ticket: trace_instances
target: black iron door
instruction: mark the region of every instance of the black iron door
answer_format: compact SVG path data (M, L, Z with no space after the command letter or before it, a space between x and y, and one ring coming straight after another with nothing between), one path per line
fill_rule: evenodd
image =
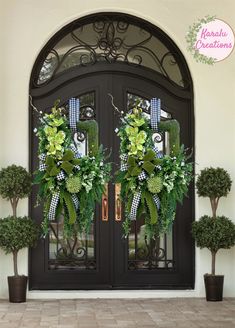
M119 288L121 287L126 288L189 288L193 288L193 276L194 260L192 243L190 231L191 222L193 217L193 192L191 188L189 198L185 198L183 206L178 206L174 226L172 231L156 240L147 240L144 234L144 218L132 223L131 233L126 240L122 238L123 232L120 222L115 221L116 213L112 221L113 227L114 253L113 286ZM131 109L134 102L140 101L146 113L149 113L150 99L156 96L162 100L161 120L174 118L180 123L181 131L180 135L182 143L188 148L192 148L193 132L191 113L189 109L189 99L181 98L174 95L174 89L167 90L145 78L136 78L136 76L130 76L116 75L112 80L112 88L116 101L116 105L120 108ZM168 152L168 136L166 133L160 141L156 145L166 153ZM113 150L114 162L118 163L119 138L115 135L114 139ZM118 187L114 185L114 197L117 198ZM118 128L118 121L115 115L114 120ZM117 203L115 209L117 212Z
M123 238L122 225L123 217L119 195L119 187L112 180L107 187L107 192L101 205L97 205L94 221L89 234L76 236L67 241L64 237L60 223L52 223L49 237L40 241L36 249L30 251L30 289L96 289L173 288L192 288L194 284L194 259L193 246L190 233L190 227L193 216L193 189L190 190L189 198L185 199L183 206L178 207L173 231L153 242L147 241L143 233L144 220L133 223L131 234L128 239ZM181 127L181 142L187 147L193 147L193 119L191 110L191 100L187 93L169 84L163 78L163 83L158 83L152 75L146 76L142 68L127 68L122 65L116 65L117 70L114 72L109 69L100 69L107 66L101 65L99 71L78 76L74 79L69 79L64 76L53 83L32 92L34 103L40 110L48 110L56 99L60 99L62 104L67 107L68 98L75 97L80 98L81 110L81 119L97 119L99 126L99 142L103 144L106 149L112 149L113 174L119 165L119 139L114 131L119 125L119 118L111 106L109 94L113 94L115 105L126 112L138 99L142 103L147 113L149 109L149 100L153 97L159 97L162 101L162 119L176 118L179 122ZM34 219L40 222L42 215L42 207L34 208L37 191L35 187L30 204L30 211ZM32 148L31 167L32 171L36 169L38 163L36 155L37 147L37 141L32 133L31 150ZM158 146L167 152L167 134ZM106 217L102 217L102 207L107 206L108 211ZM86 148L86 139L83 140L81 147L85 154ZM37 124L36 117L32 119L32 130Z

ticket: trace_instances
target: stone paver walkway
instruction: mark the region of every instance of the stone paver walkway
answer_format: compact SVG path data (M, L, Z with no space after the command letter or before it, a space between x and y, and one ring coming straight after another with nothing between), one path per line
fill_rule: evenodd
M36 327L53 328L81 328L108 327L125 328L140 327L144 328L159 327L169 328L174 327L188 328L195 327L201 327L205 328L209 327L230 328L235 327L235 299L226 299L222 302L207 302L203 299L197 299L180 298L176 299L108 299L74 300L62 300L28 301L27 303L13 304L6 301L0 301L0 328L10 328L23 327L32 328Z

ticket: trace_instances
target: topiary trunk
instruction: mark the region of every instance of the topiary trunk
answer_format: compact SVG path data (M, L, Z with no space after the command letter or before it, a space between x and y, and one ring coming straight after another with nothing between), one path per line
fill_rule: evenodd
M216 252L215 251L211 251L212 257L212 267L211 274L214 275L215 275L215 268L216 256Z
M210 197L211 206L212 210L212 215L214 219L216 217L216 213L219 201L219 197Z
M13 215L16 219L17 213L17 207L19 199L20 198L13 197L15 198L11 198L10 201L12 207L13 213Z
M215 198L217 197L210 197L211 206L212 210L212 215L214 220L216 218L216 214L219 200L219 197ZM215 251L211 251L212 257L212 265L211 274L214 275L215 275L215 267L216 257L216 253Z
M18 256L18 250L14 250L16 251L13 251L13 257L14 271L14 276L18 276L19 275L18 272L18 258L17 260Z

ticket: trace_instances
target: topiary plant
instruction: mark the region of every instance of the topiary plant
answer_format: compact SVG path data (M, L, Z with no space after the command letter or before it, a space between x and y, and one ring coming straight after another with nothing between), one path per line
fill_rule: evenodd
M229 219L223 216L214 217L210 217L206 215L201 217L199 221L197 221L192 224L192 234L196 241L197 246L201 248L207 248L211 251L212 259L211 274L215 276L215 265L216 255L219 249L228 249L235 245L235 226L233 222Z
M209 197L212 211L212 217L207 216L203 216L197 221L192 224L192 234L196 241L198 247L203 248L207 248L211 251L212 257L212 266L211 271L212 275L215 275L215 267L216 255L219 249L232 247L235 243L235 226L233 222L224 216L217 217L216 213L219 201L222 196L226 197L230 190L232 182L230 176L227 171L222 168L213 168L212 167L201 170L196 182L197 192L199 196L205 197Z
M201 170L196 183L197 191L198 195L204 197L209 197L210 199L212 210L213 217L216 217L216 212L218 205L219 199L224 196L226 197L229 192L231 188L232 181L227 171L222 168L213 168L212 167Z
M39 236L39 228L30 218L26 217L12 217L4 218L0 220L0 247L4 250L6 254L11 253L13 254L14 276L18 276L18 263L17 259L19 250L27 247L31 247L35 245L35 243Z
M17 205L19 200L28 196L30 192L32 183L31 175L27 172L25 168L24 168L20 166L12 165L5 168L3 168L0 172L0 195L4 198L11 201L10 202L13 210L13 216L16 217L17 212L16 214Z

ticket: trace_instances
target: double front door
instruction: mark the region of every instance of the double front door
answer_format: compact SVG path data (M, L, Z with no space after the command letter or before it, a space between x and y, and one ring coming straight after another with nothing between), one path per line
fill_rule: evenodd
M88 235L82 234L69 239L63 238L62 223L51 223L49 237L41 240L35 249L30 251L30 289L123 289L146 288L174 289L179 288L192 288L194 281L194 265L193 248L190 231L193 212L193 190L190 191L182 206L178 206L173 230L157 239L149 241L144 234L144 218L132 223L131 233L128 238L124 238L122 226L124 218L122 201L119 196L120 190L113 177L108 185L101 204L97 204L94 219ZM55 100L60 99L62 105L68 108L68 100L72 97L80 98L80 120L86 120L95 119L99 126L99 141L111 154L109 159L112 163L112 177L119 166L119 139L114 130L119 127L119 116L112 106L109 94L113 96L115 105L125 112L131 109L136 102L140 102L145 111L149 112L150 98L155 97L161 98L162 102L161 119L165 120L173 118L179 121L181 129L181 142L187 147L192 147L192 122L189 100L183 93L179 95L174 87L168 88L141 74L132 73L130 68L129 73L121 70L114 72L105 70L62 80L32 92L35 105L41 110L49 110ZM42 207L35 207L37 189L35 188L30 203L31 216L40 223L42 216ZM32 171L37 170L37 141L32 134L31 147L32 151L31 164ZM167 153L168 137L166 133L158 143L158 147ZM86 134L80 133L81 150L86 153L87 149ZM32 128L37 125L37 117L32 118Z

